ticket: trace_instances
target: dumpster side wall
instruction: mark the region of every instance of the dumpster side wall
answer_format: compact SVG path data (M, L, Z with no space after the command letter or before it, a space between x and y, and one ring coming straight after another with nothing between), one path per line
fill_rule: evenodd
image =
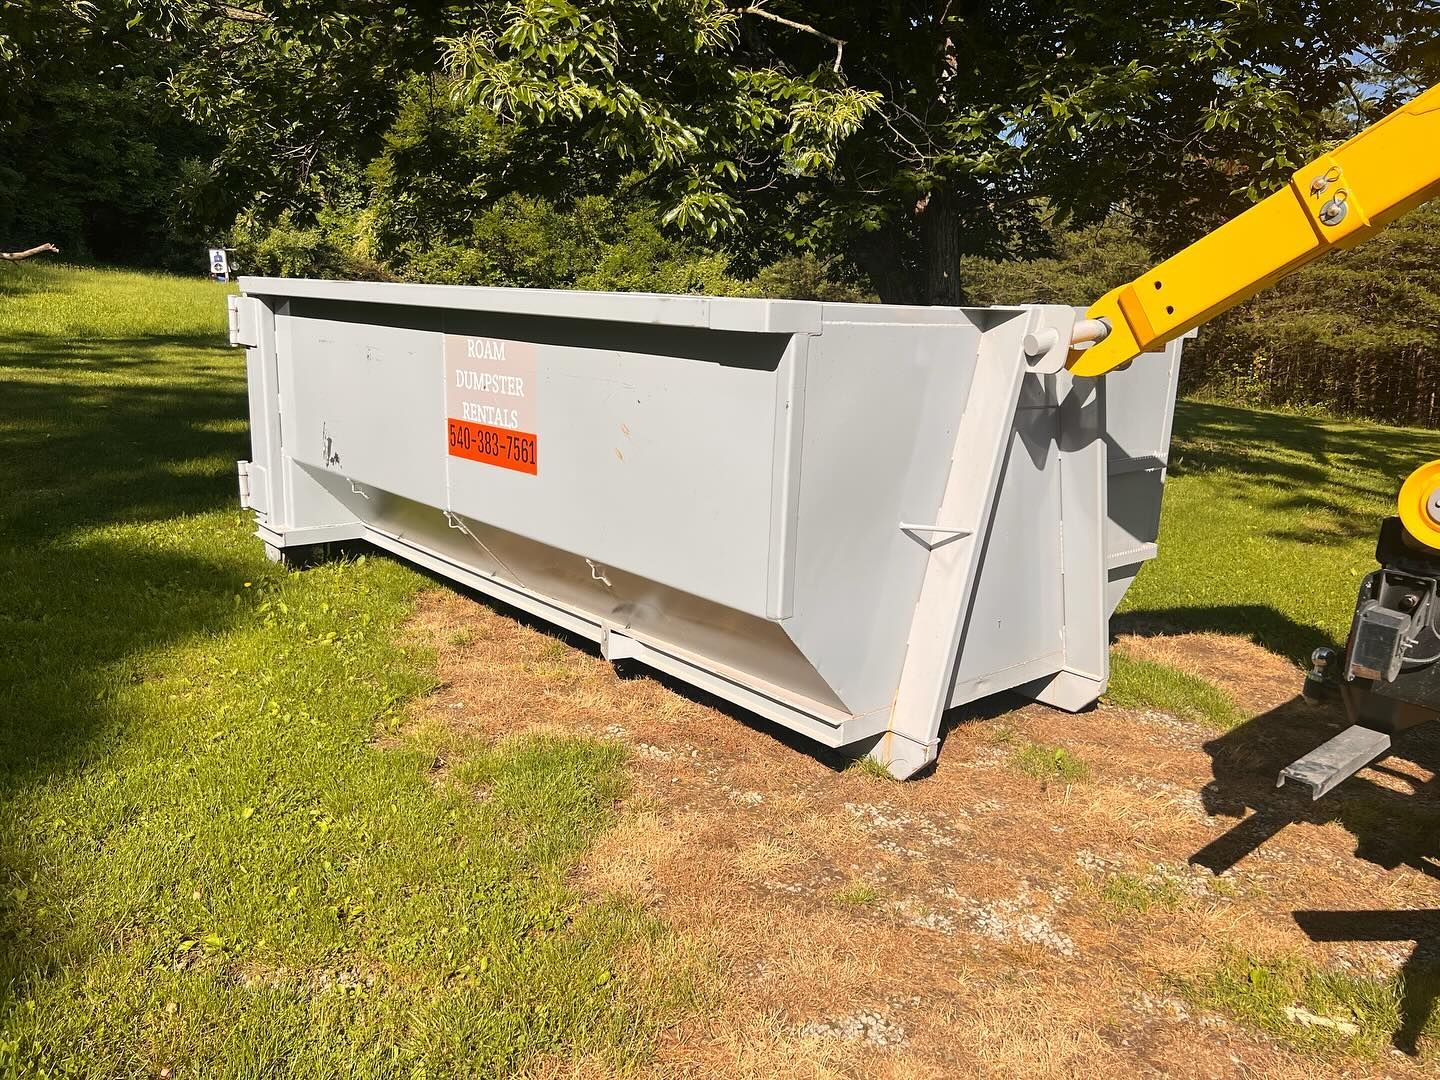
M1108 610L1112 615L1144 563L1158 556L1160 513L1169 460L1174 411L1184 339L1169 343L1162 356L1145 356L1125 369L1106 375L1106 438L1109 475L1108 521L1106 541Z
M980 331L957 310L942 323L894 325L826 318L822 334L813 340L807 372L797 540L795 616L784 623L788 635L812 661L849 711L859 715L886 708L893 701L928 552L921 539L901 531L900 522L934 522L950 465L952 449L974 373Z
M635 325L589 325L485 313L452 313L391 305L380 309L334 301L303 299L279 319L282 394L287 406L286 448L291 460L571 552L605 569L625 570L751 615L766 617L771 612L772 526L775 473L789 448L776 446L792 336ZM540 458L531 472L447 453L446 417L457 405L506 414L494 424L475 424L505 439L509 414L519 409ZM466 387L514 384L515 394L451 393L457 380ZM481 356L447 362L446 351L458 342Z
M1012 687L1062 707L1081 707L1101 692L1108 674L1108 615L1154 545L1179 353L1092 381L1044 373L1020 346L1028 327L1069 326L1067 308L944 309L249 279L238 325L248 352L253 458L240 472L259 533L274 552L359 538L597 642L610 659L634 658L834 746L880 737L913 742L932 760L939 708Z
M1024 379L995 510L985 541L982 566L957 665L949 703L959 705L1058 672L1065 664L1062 529L1062 472L1059 455L1061 412L1056 396L1057 376L1029 374Z

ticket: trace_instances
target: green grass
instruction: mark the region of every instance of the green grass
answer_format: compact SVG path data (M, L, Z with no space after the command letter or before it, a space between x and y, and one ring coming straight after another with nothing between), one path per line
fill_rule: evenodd
M1273 1034L1296 1048L1327 1054L1341 1050L1364 1057L1375 1057L1388 1052L1393 1038L1410 1049L1418 1036L1440 1037L1440 1009L1431 1015L1428 1004L1440 990L1440 979L1432 973L1381 979L1319 969L1297 958L1266 960L1233 951L1208 975L1179 984L1178 989L1199 1006L1220 1011ZM1286 1008L1300 1008L1313 1015L1353 1025L1357 1030L1352 1033L1325 1026L1308 1026L1286 1014Z
M1238 634L1300 663L1318 646L1345 640L1360 580L1375 567L1373 553L1380 522L1395 512L1395 497L1403 480L1419 465L1440 456L1440 433L1196 401L1178 402L1159 542L1160 558L1146 566L1123 601L1120 623L1158 624L1171 631L1208 630ZM1245 719L1231 700L1216 686L1163 664L1129 658L1114 650L1108 699L1120 706L1157 709L1226 730Z
M1374 567L1373 552L1380 521L1395 512L1395 497L1403 480L1418 466L1440 456L1440 432L1183 401L1177 407L1158 559L1141 572L1121 610L1161 621L1176 629L1219 630L1243 635L1299 662L1317 645L1344 641L1361 577Z
M847 885L836 892L835 899L840 904L853 907L866 907L878 901L881 895L878 889L872 883L858 880Z
M854 760L845 767L845 772L879 782L890 783L896 782L894 777L889 771L887 767L874 759L869 757L862 757Z
M582 899L565 884L577 856L608 821L622 784L621 751L611 744L549 738L444 747L449 773L437 784L435 733L408 737L400 720L406 702L433 685L432 658L396 643L422 577L385 558L361 558L296 575L267 563L235 498L234 461L247 455L243 353L223 346L224 289L205 281L29 265L0 271L0 861L0 1075L151 1075L168 1065L176 1076L490 1075L512 1071L541 1054L601 1053L621 1063L643 1056L667 1009L685 999L683 979L658 987L631 973L621 958L663 931L634 908Z
M1117 650L1111 650L1111 679L1105 698L1117 706L1140 709L1153 709L1225 730L1237 725L1244 717L1231 699L1214 684L1165 664L1130 657Z
M1185 894L1176 880L1163 874L1156 874L1144 877L1130 873L1118 872L1109 875L1100 888L1100 898L1117 914L1123 916L1143 914L1157 907L1166 910L1175 910L1184 902Z
M1089 765L1063 747L1034 743L1027 743L1014 752L1010 760L1011 766L1023 773L1043 781L1060 781L1066 783L1082 782L1090 778Z
M656 985L623 961L665 932L633 907L583 899L565 884L577 857L609 819L623 779L615 745L545 737L480 746L439 730L407 731L404 704L433 684L432 659L396 641L422 577L384 558L357 559L291 575L266 562L235 499L234 460L247 455L243 355L222 345L224 289L206 281L27 264L0 269L0 829L0 1074L235 1076L504 1075L543 1055L602 1054L622 1065L643 1058L660 1025L693 1000L683 977ZM1125 610L1175 627L1239 632L1294 658L1343 635L1355 590L1400 480L1418 463L1440 455L1440 434L1182 402L1158 561L1141 574ZM1406 988L1240 959L1190 989L1195 997L1299 1041L1336 1039L1283 1018L1286 1003L1359 1019L1361 1050L1406 1019ZM1112 697L1226 725L1224 695L1167 667L1117 657ZM1011 764L1043 780L1083 781L1089 767L1060 746L1018 746ZM1112 906L1155 903L1142 884L1113 884ZM840 903L874 903L862 882L836 894ZM851 768L889 782L889 773L867 758ZM541 659L568 677L561 651Z

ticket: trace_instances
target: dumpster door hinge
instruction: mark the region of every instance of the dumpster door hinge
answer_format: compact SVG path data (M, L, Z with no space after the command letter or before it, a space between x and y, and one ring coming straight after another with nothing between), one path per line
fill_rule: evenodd
M238 481L240 505L242 509L252 509L250 477L249 471L250 461L240 460L237 464Z
M232 346L251 348L258 347L260 320L259 316L260 302L255 298L242 295L231 295L226 298L229 323L229 341Z

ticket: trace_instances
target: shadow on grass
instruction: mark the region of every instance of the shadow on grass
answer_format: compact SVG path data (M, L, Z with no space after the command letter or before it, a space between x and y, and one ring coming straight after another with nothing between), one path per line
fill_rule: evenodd
M23 276L15 273L12 268L0 264L0 300L12 300L21 298L37 290L37 285L34 279L27 275Z
M44 262L37 265L34 261L17 262L11 261L0 262L0 300L18 299L32 293L53 287L54 276L58 268L55 262L47 257Z
M67 343L60 340L42 344L9 340L0 345L0 369L13 372L0 378L0 473L4 482L0 505L0 543L42 543L77 527L173 517L235 504L230 462L246 455L243 355L206 339L161 337L127 339L126 354L108 353L114 342ZM65 376L81 356L109 356L99 376L70 381ZM38 371L34 377L17 372L21 367Z
M1440 991L1440 958L1436 947L1440 940L1440 909L1394 911L1384 910L1296 911L1293 916L1301 929L1313 940L1319 942L1387 942L1414 943L1411 953L1401 970L1400 1025L1392 1035L1393 1044L1404 1053L1414 1056L1419 1054L1419 1038L1431 1020Z
M855 763L854 758L690 683L631 659L620 659L611 664L616 676L622 680L649 679L681 697L719 713L730 721L774 740L788 752L803 754L835 772L843 771ZM596 658L601 656L598 643L480 591L466 587L450 578L366 544L357 544L346 549L399 563L424 576L435 585L458 593L508 619Z
M1297 621L1272 607L1255 604L1233 604L1139 610L1116 615L1111 621L1112 640L1117 634L1150 637L1172 634L1214 632L1246 638L1263 647L1299 661L1305 658L1316 648L1323 645L1338 645L1330 632L1319 626Z
M880 737L860 741L842 750L826 746L815 739L678 678L632 659L622 659L611 664L619 679L650 679L677 695L721 714L729 721L772 739L787 753L802 754L837 774L851 768ZM598 659L601 655L598 643L482 592L463 585L450 578L407 561L384 550L362 542L337 546L330 554L364 554L398 563L426 577L436 586L458 593L506 618ZM1002 692L944 711L939 735L941 755L948 735L963 725L996 719L1032 703L1029 699L1010 692ZM905 782L920 780L932 775L939 761L929 763Z
M37 334L6 334L0 354L0 370L34 368L61 370L72 368L97 368L109 371L123 371L133 368L154 367L158 353L181 348L192 354L202 352L219 355L234 355L243 366L243 353L219 343L217 334L205 332L192 334L106 337L77 340Z
M1201 792L1207 813L1239 818L1237 825L1193 855L1191 861L1218 874L1233 867L1293 823L1338 824L1355 838L1355 857L1391 870L1405 865L1440 880L1440 778L1420 782L1380 760L1316 802L1302 785L1274 786L1279 770L1349 725L1342 708L1334 702L1314 707L1297 698L1235 727L1205 745L1212 760L1213 779ZM1410 1054L1417 1053L1417 1037L1430 1021L1440 989L1440 911L1295 912L1296 922L1316 941L1391 941L1415 943L1402 971L1401 1023L1392 1036L1397 1047ZM1440 777L1440 725L1430 724L1397 735L1394 754L1419 766L1433 777Z
M1276 506L1294 526L1269 531L1271 537L1317 544L1337 544L1373 536L1377 524L1373 512L1363 504L1368 500L1393 498L1404 478L1419 465L1440 453L1440 434L1268 412L1195 402L1182 402L1177 405L1169 472L1174 477L1219 472L1234 475L1238 486L1266 489L1266 497L1282 496ZM1317 512L1323 515L1323 524L1315 521Z
M85 768L122 746L128 725L143 722L115 701L115 687L147 680L146 655L157 647L230 626L236 617L234 566L227 566L214 538L190 551L153 541L179 517L234 504L231 460L243 455L245 398L240 356L214 347L214 338L127 338L126 377L95 377L82 384L54 376L83 356L103 356L115 343L12 338L0 343L0 717L0 979L14 989L61 961L39 937L15 891L43 869L33 865L37 808L44 806L44 785ZM106 525L149 522L133 533L104 532Z

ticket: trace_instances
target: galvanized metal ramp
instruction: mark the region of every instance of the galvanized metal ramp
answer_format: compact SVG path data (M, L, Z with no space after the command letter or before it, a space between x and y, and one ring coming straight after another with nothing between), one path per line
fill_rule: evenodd
M1388 734L1354 724L1314 750L1282 769L1277 779L1277 787L1283 786L1287 778L1308 785L1312 792L1312 800L1317 800L1358 771L1390 750L1391 740Z

